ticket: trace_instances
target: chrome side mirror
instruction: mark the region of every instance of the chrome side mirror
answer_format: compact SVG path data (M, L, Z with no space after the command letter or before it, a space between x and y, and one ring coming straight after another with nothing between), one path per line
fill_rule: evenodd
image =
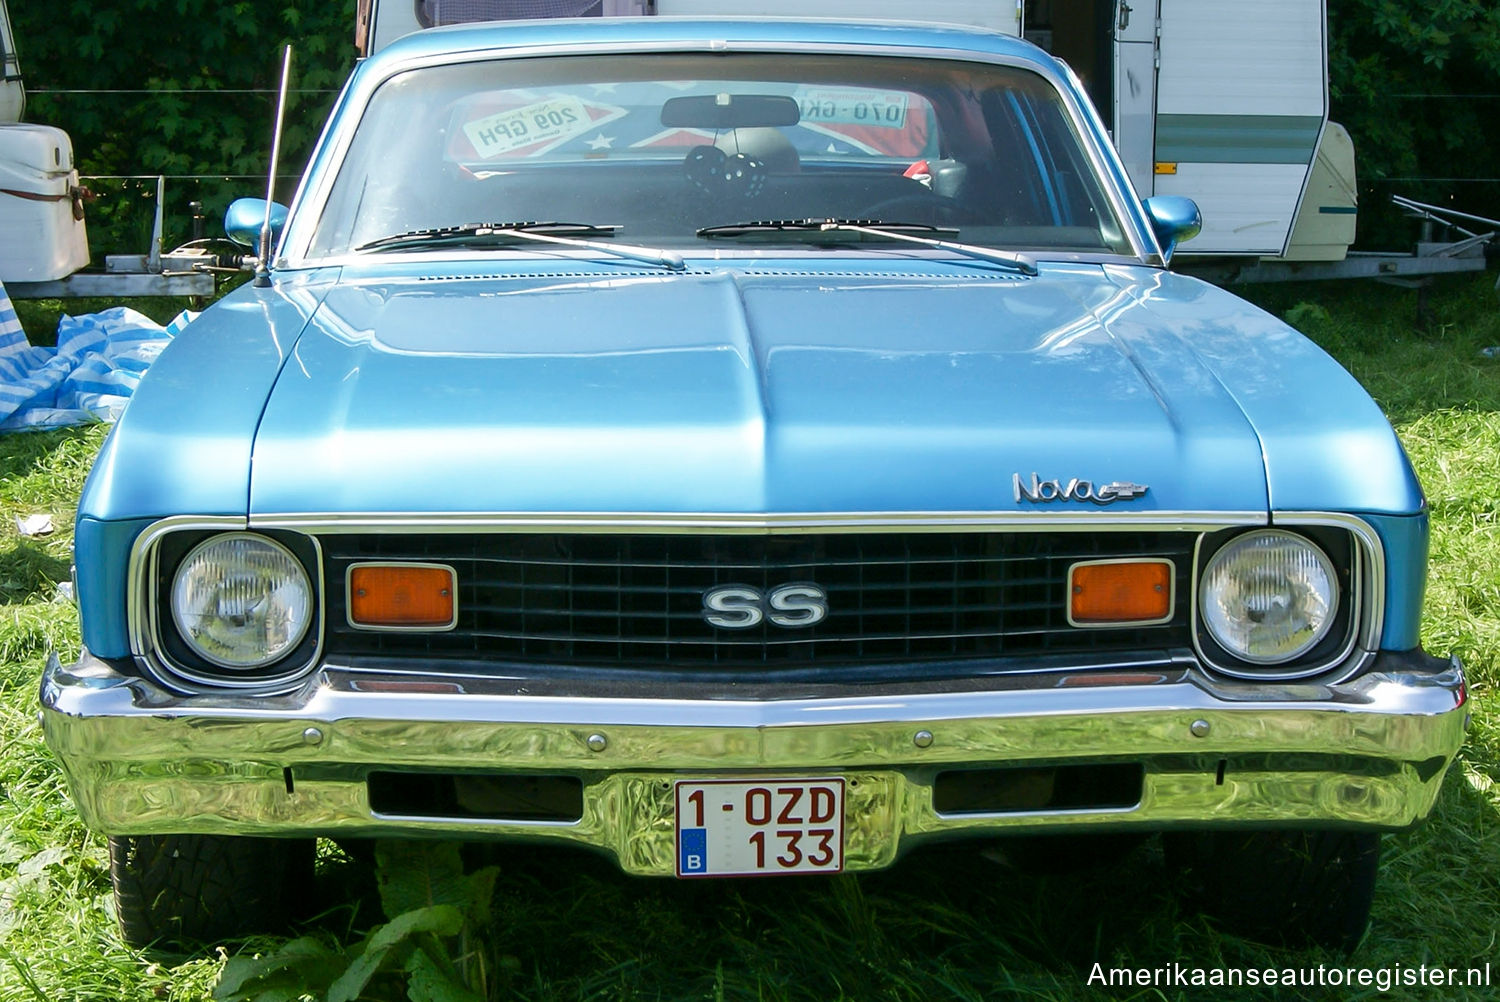
M257 247L261 231L266 219L267 203L263 198L240 198L231 203L225 214L224 226L226 234L233 242L251 248ZM288 218L288 208L278 203L270 203L272 246L276 244Z
M1198 235L1202 227L1202 215L1193 199L1181 196L1164 195L1147 198L1143 204L1149 218L1152 229L1161 247L1164 261L1170 263L1177 245Z

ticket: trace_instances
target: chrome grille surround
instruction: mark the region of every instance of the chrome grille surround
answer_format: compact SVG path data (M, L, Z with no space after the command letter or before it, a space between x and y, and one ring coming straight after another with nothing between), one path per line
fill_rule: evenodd
M377 534L389 537L561 533L576 537L630 534L639 536L688 535L781 537L944 533L957 536L985 533L1011 535L1091 533L1103 537L1136 533L1206 533L1271 524L1265 512L1192 512L1148 511L1110 514L1108 521L1091 512L964 512L888 512L752 514L640 513L387 513L263 515L252 518L183 516L160 520L141 534L132 550L128 573L128 627L133 652L147 674L178 692L220 691L227 686L266 693L287 691L328 658L328 589L319 596L320 629L317 656L274 682L234 683L195 678L165 654L160 638L154 586L159 543L172 532L249 530L297 532L312 537L321 559L324 547L339 548L341 536ZM1357 599L1362 603L1357 620L1351 624L1342 664L1321 664L1315 671L1347 678L1358 672L1378 645L1382 627L1385 580L1383 552L1371 526L1356 517L1335 513L1277 513L1275 525L1293 528L1299 525L1335 527L1348 532L1358 561ZM1112 657L1079 657L1079 663L1120 664L1131 659L1117 654ZM1190 607L1179 590L1176 610ZM1216 670L1233 675L1233 668L1210 665ZM313 569L321 583L326 572Z

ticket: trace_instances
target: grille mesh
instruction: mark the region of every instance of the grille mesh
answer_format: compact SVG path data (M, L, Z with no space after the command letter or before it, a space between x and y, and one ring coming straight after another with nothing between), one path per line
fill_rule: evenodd
M1119 652L1188 645L1186 601L1194 533L941 533L919 532L786 535L524 534L368 534L325 537L330 654L464 659L494 662L636 667L836 666ZM371 559L446 563L458 572L458 628L446 633L389 633L353 629L347 622L344 591L348 564ZM1166 557L1176 562L1178 603L1171 622L1146 628L1071 628L1066 617L1068 567L1076 561L1115 557ZM812 627L788 628L765 622L747 629L716 628L703 618L704 592L719 585L743 585L763 592L791 583L814 583L827 593L828 616Z

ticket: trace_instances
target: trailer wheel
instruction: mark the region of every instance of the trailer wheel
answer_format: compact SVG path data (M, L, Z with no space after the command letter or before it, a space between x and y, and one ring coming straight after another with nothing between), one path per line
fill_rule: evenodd
M296 900L311 886L316 841L309 839L281 839L209 835L154 835L109 837L110 871L119 923L126 943L133 947L175 947L262 932L283 931L294 913Z
M1227 931L1272 944L1292 946L1318 945L1352 952L1367 927L1378 867L1380 836L1378 832L1306 830L1173 832L1164 835L1164 848L1169 866L1186 874L1193 902L1203 913L1220 922Z

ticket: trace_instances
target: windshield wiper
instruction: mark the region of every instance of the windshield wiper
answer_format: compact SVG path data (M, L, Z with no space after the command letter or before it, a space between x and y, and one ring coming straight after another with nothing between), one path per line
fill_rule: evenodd
M485 246L502 246L526 242L536 242L580 248L659 265L675 270L683 270L685 265L681 256L666 250L625 244L605 243L581 237L612 236L621 228L617 225L597 225L584 223L527 221L521 222L475 223L457 226L414 230L383 237L356 247L357 252L377 250L458 244Z
M919 223L830 218L822 219L756 221L703 227L695 232L701 238L731 238L772 234L808 234L815 237L830 233L854 233L881 239L909 242L944 250L977 259L1003 264L1027 275L1037 275L1037 268L1033 259L1024 254L952 241L936 239L922 234L957 234L958 230Z

